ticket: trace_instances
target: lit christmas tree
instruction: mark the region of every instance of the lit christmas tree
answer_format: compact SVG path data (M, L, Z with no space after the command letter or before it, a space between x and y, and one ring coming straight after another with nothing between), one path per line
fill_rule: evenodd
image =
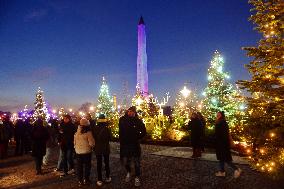
M44 100L43 92L40 88L39 86L37 93L36 92L36 96L35 107L33 115L33 119L35 120L39 118L41 118L46 121L48 122L50 117L49 111L48 110L46 106L46 104Z
M179 93L178 93L174 107L173 116L175 119L175 123L178 129L179 128L180 128L187 124L190 118L191 113L197 110L197 99L196 95L185 86L184 87Z
M110 95L109 92L109 88L104 77L102 79L102 84L100 88L99 96L98 100L97 111L98 114L103 114L109 119L113 117L114 112L114 108L113 99Z
M208 84L204 91L203 95L206 96L202 102L203 106L202 107L202 112L207 120L207 126L212 127L214 126L216 118L216 113L219 111L224 111L228 122L230 127L232 127L236 125L238 121L236 115L239 114L243 106L243 102L239 98L240 96L237 90L226 80L229 79L229 74L223 71L224 61L223 57L219 53L218 51L215 51L210 67L208 70Z
M283 36L284 32L284 5L283 0L252 0L248 2L255 7L251 10L255 13L248 19L256 25L255 29L263 35L256 47L247 47L243 49L247 50L248 57L253 57L253 60L246 66L250 74L252 75L251 80L242 80L238 82L241 86L242 89L244 89L251 94L247 99L247 111L248 115L246 120L245 137L253 146L251 157L254 162L255 167L262 171L279 174L284 173L284 145L283 141L284 137L284 82L284 40Z
M148 116L149 108L148 101L147 99L140 90L139 86L137 84L136 88L136 92L135 96L132 99L132 106L135 106L138 114L140 114L138 115L142 117L146 117Z

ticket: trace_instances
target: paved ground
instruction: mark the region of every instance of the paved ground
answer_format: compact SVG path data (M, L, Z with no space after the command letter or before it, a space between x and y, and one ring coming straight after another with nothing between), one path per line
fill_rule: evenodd
M216 188L221 189L247 189L284 189L284 183L274 181L263 174L252 170L248 165L244 164L239 165L244 172L239 179L233 179L232 174L232 170L227 169L228 175L224 178L215 178L214 173L217 169L217 162L211 160L215 159L209 153L208 160L205 158L201 160L195 160L185 157L190 154L190 148L175 148L150 145L142 145L143 156L142 159L142 184L141 189L186 189L190 188L199 189L199 188L206 189ZM52 171L55 167L58 153L55 148L52 163L44 168L44 175L38 176L35 175L33 160L29 154L21 157L11 157L5 160L0 160L0 188L19 188L48 189L59 188L63 189L78 188L76 177L71 175L64 178L61 178ZM102 187L95 186L96 176L96 161L94 157L93 162L91 179L93 183L91 186L83 188L122 189L130 189L134 188L134 179L129 183L124 183L125 170L120 166L119 155L119 145L113 142L111 145L112 152L111 159L111 169L112 183L103 185Z

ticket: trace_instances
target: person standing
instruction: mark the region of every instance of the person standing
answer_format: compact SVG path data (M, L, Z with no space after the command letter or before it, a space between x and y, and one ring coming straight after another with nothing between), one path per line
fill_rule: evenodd
M35 121L33 130L32 131L31 140L32 138L32 156L34 157L36 166L36 175L38 175L42 174L42 168L43 157L46 153L46 143L49 137L47 129L43 126L43 120L39 118Z
M77 155L77 174L79 185L80 186L85 185L89 185L90 183L90 179L89 179L91 167L92 148L95 144L95 141L93 137L92 133L90 129L90 124L88 120L84 118L80 119L80 124L74 137L74 143L75 151Z
M59 175L61 176L59 177L63 177L69 174L71 174L75 173L74 166L73 156L74 148L74 135L76 131L76 127L75 126L72 122L71 116L67 114L63 117L63 121L61 125L60 125L58 141L60 146L62 155L62 159L63 173Z
M57 131L55 127L53 127L51 123L48 123L46 126L46 128L49 134L49 138L46 144L46 154L43 158L43 165L48 165L50 162L51 153L53 148L56 147L56 135Z
M219 159L219 166L220 170L214 174L216 175L214 176L221 177L225 177L226 173L224 167L226 162L234 171L234 178L238 178L239 177L241 173L241 169L236 166L232 161L232 158L230 149L229 132L229 128L225 118L225 115L223 111L219 111L216 116L215 132L216 148L216 156L218 161Z
M108 183L111 182L110 171L109 162L110 146L109 142L111 137L110 131L107 126L108 126L108 124L104 114L100 114L98 119L97 121L97 125L93 128L92 132L96 142L94 150L96 155L97 163L97 169L98 179L96 184L101 187L103 183L102 176L102 159L104 159L105 168L106 174L106 180L104 180Z
M129 182L131 178L131 171L130 164L133 160L134 161L135 171L135 186L138 186L137 187L141 185L140 178L140 160L141 152L140 141L146 134L146 129L144 124L142 120L138 118L138 116L136 112L136 108L137 107L133 106L128 109L128 110L125 115L120 118L119 123L119 131L120 151L120 155L121 159L125 166L127 173L125 179L126 182Z
M3 142L3 158L7 157L8 156L8 152L9 142L12 138L14 135L14 126L12 122L10 121L10 117L7 115L8 116L4 117L3 122L4 128L5 126L5 131L7 132L7 136L8 136Z
M6 144L8 143L10 135L10 131L9 130L4 124L2 120L0 118L0 159L2 159L6 158L7 154L6 148Z
M193 158L197 158L201 157L202 148L203 146L202 141L203 125L201 121L198 117L197 113L193 112L191 116L191 119L188 124L188 129L191 130L191 144L193 148L193 153L191 157Z
M25 139L24 141L25 134L25 130L24 123L22 119L18 119L16 122L15 126L14 139L16 141L15 156L19 155L23 155L25 144L24 145Z

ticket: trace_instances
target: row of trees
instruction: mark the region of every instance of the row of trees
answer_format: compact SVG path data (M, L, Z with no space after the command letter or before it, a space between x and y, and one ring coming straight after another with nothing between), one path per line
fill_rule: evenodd
M198 100L196 95L185 87L177 96L172 117L163 116L162 111L152 96L146 97L139 93L139 88L131 103L136 106L145 122L148 130L153 139L161 139L166 136L174 135L173 139L181 139L184 134L182 130L183 126L188 122L191 112L200 110L207 120L207 127L210 129L214 125L216 112L221 110L226 113L230 128L234 135L235 139L245 142L252 147L247 150L255 167L263 171L278 173L284 166L284 146L283 142L284 124L284 72L283 68L284 60L284 4L282 0L251 0L253 14L249 19L256 25L255 29L263 35L256 47L246 47L247 55L253 58L251 62L246 66L251 76L251 80L241 80L237 82L240 87L239 89L228 81L230 75L224 71L224 60L218 51L215 52L208 70L208 84L204 91L204 96L202 100ZM97 113L103 113L107 115L112 125L113 136L117 137L119 112L114 107L113 98L109 92L108 86L104 78L103 79L98 100ZM35 111L33 116L44 115L46 112L45 105L41 97L41 92L38 91ZM245 97L241 95L240 88L244 90L249 94Z

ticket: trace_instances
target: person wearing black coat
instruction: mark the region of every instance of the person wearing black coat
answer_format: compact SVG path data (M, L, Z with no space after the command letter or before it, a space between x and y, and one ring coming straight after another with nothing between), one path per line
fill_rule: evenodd
M16 122L14 132L14 140L16 141L15 156L19 155L23 155L25 144L24 145L25 139L25 130L24 121L22 119L18 119Z
M33 128L31 136L32 142L32 156L34 157L36 166L36 174L38 175L42 174L41 166L42 166L43 157L46 153L46 143L49 137L48 131L47 130L43 125L43 120L41 119L37 119L34 124L34 128Z
M233 170L234 168L234 176L235 178L239 177L241 173L241 169L236 166L232 161L232 158L230 148L229 133L229 129L228 125L226 121L224 112L219 111L217 114L216 122L215 126L216 154L217 160L219 160L219 164L220 170L214 174L218 177L225 177L225 171L224 166L226 162Z
M198 117L197 113L193 112L191 116L191 119L188 124L188 129L191 130L191 144L193 148L193 153L191 157L194 158L196 158L201 157L201 153L203 146L203 140L202 142L203 136L203 124L201 120Z
M62 155L62 159L63 173L59 175L62 177L66 176L66 175L75 173L74 166L73 156L74 152L74 134L75 134L77 130L75 125L72 122L71 116L67 114L63 117L63 121L60 125L59 132L58 141Z
M140 158L141 154L140 141L146 134L146 130L145 125L142 120L138 118L135 107L130 107L124 116L121 117L119 121L119 129L120 151L120 156L122 161L125 165L125 166L127 173L125 180L127 182L131 181L130 180L130 174L131 170L130 165L132 159L134 161L135 169L135 186L140 186Z
M100 114L102 115L99 115L99 119L97 121L97 125L92 128L92 132L95 140L96 141L94 149L96 155L97 163L97 172L98 176L97 185L100 186L102 185L102 157L104 160L106 175L106 181L107 183L111 182L110 171L109 163L110 145L109 143L111 138L110 130L109 130L107 121L104 114Z

